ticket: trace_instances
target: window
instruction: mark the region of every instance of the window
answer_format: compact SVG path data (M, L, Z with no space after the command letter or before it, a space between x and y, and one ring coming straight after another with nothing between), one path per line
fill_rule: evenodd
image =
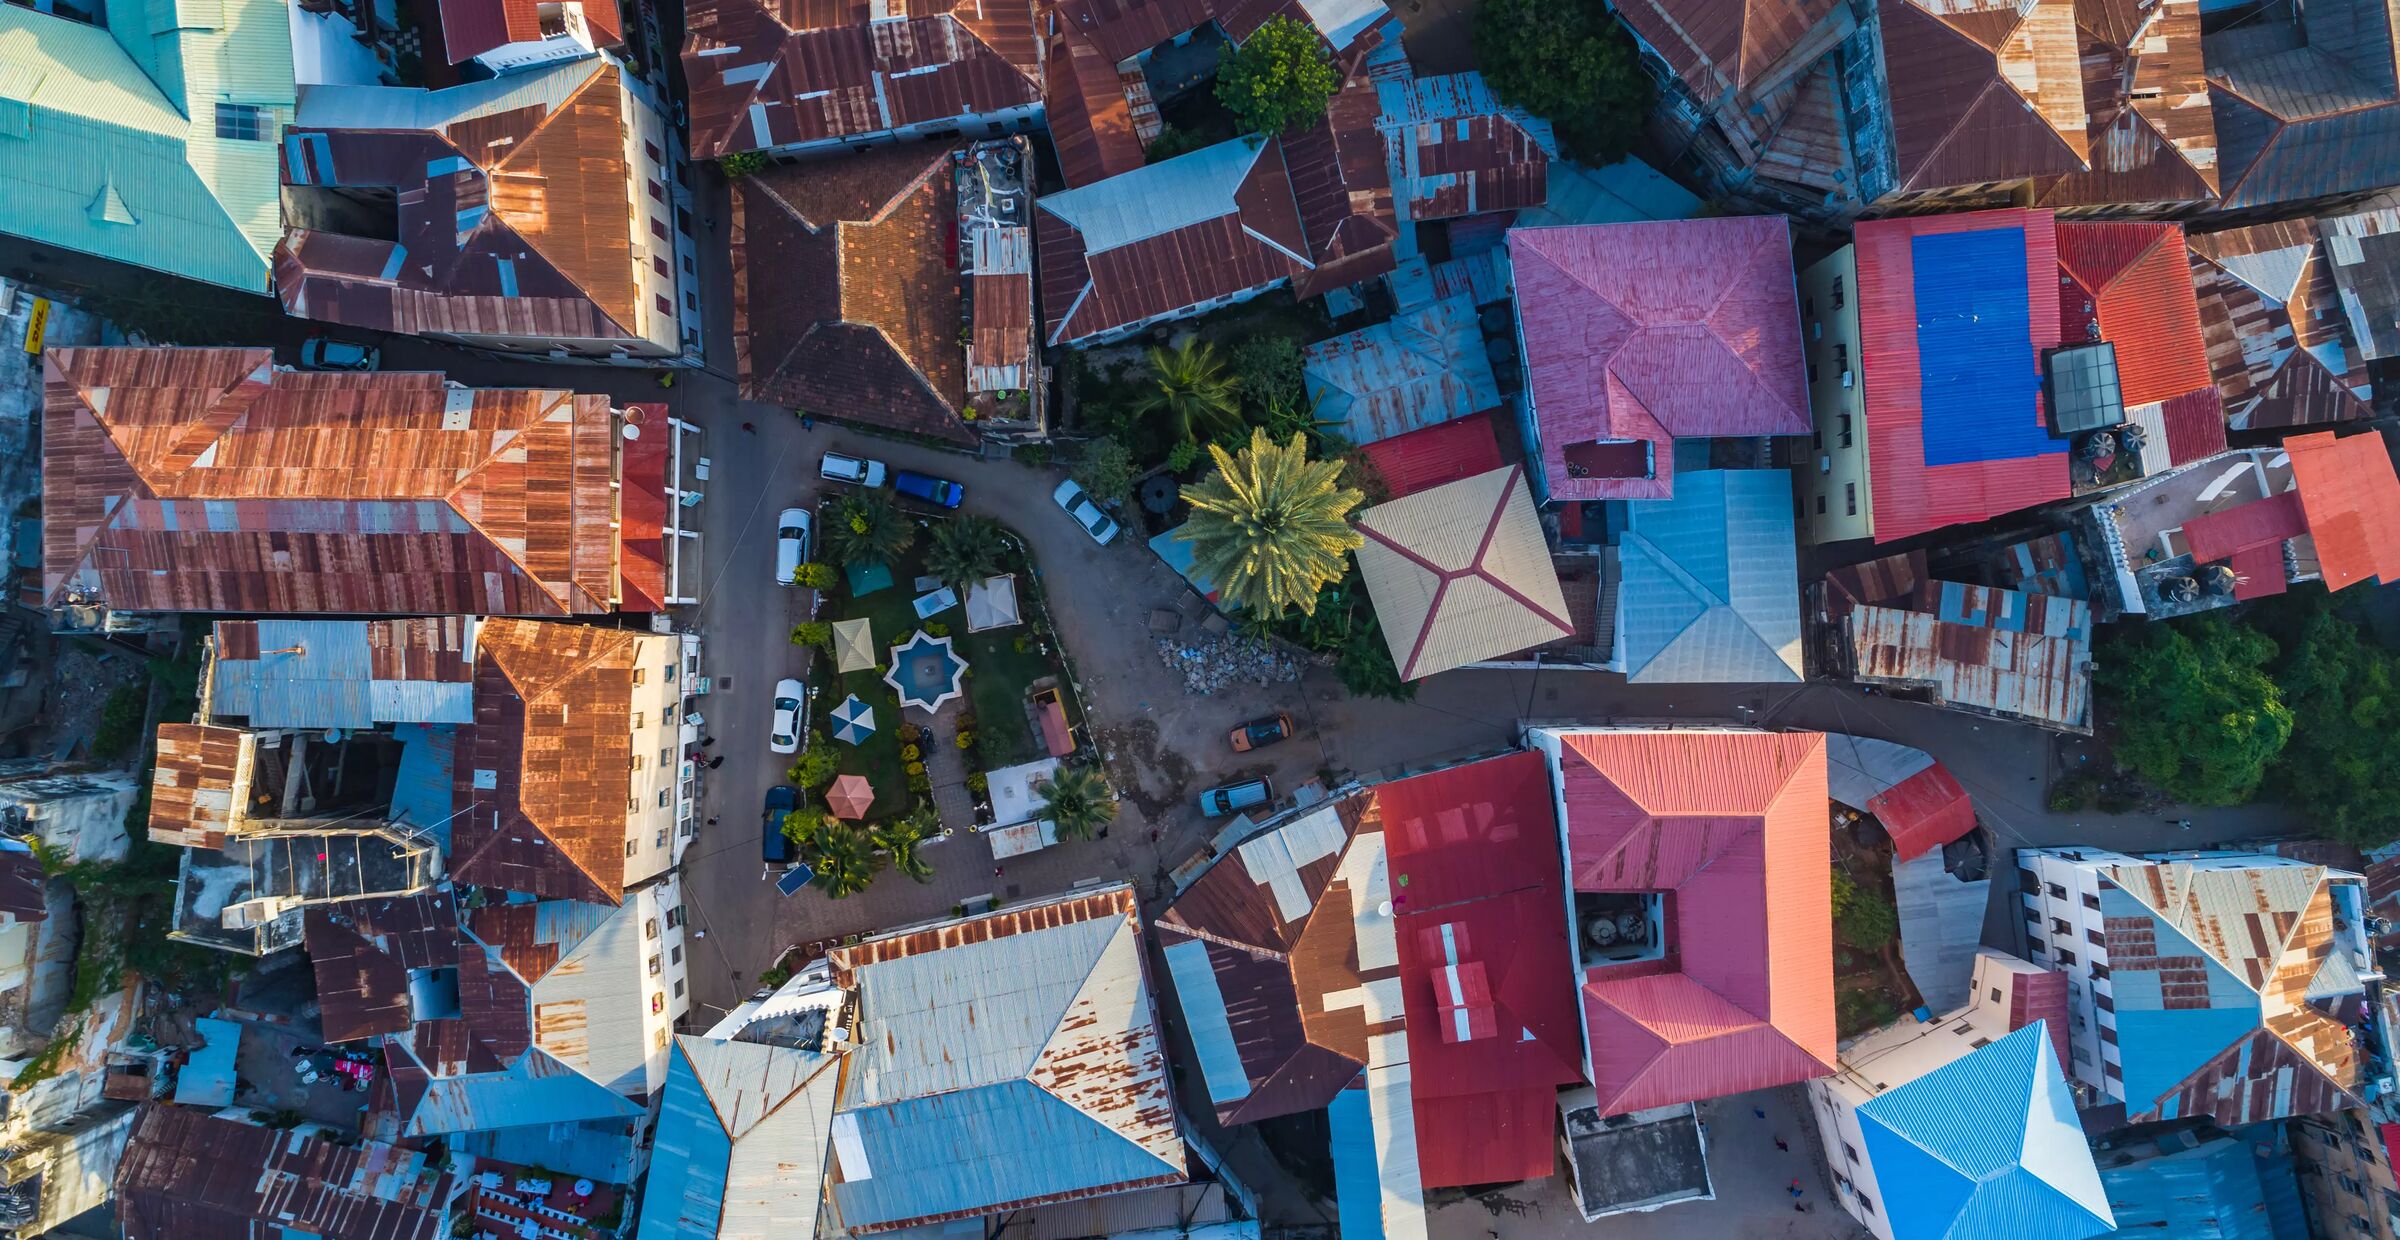
M657 180L648 180L647 185L647 190L652 199L663 202L665 198L663 185Z
M654 918L644 920L644 936L646 940L655 939L660 935L659 922Z
M2353 1196L2363 1196L2362 1184L2350 1175L2337 1173L2337 1178L2343 1191L2347 1194Z
M2001 989L1997 987L1992 987L1989 992L1989 997L1992 1002L1997 1003L2002 1001L2003 997L2003 993Z
M670 946L669 955L670 964L679 965L683 964L683 949L681 944Z
M2368 1220L2361 1216L2353 1215L2349 1221L2353 1230L2362 1233L2372 1233L2372 1227Z
M625 849L625 856L632 857L636 855L638 851L638 840L632 839L627 839Z
M663 295L654 295L654 306L659 313L670 315L674 313L673 303Z
M2093 995L2093 1001L2099 1010L2113 1014L2114 1010L2113 999L2107 994L2099 992L2095 989Z
M667 927L671 929L682 924L684 911L681 905L667 909L665 922Z
M1820 494L1815 497L1814 505L1816 515L1824 515L1827 511L1827 496Z
M663 789L658 792L658 806L661 808L667 808L670 804L670 794L669 790Z
M630 765L632 770L639 771L644 767L644 755L636 754L630 757Z
M1846 1141L1841 1143L1846 1160L1851 1164L1856 1165L1859 1160L1855 1149Z
M2072 934L2072 926L2062 918L2052 917L2050 923L2052 933L2063 936Z
M2096 893L2086 892L2082 894L2082 902L2085 908L2097 911L2101 906Z
M675 997L679 998L683 997L685 990L685 982L681 979L675 979L672 984L672 991Z
M2064 900L2068 897L2064 887L2056 883L2044 884L2048 893L2053 899Z
M663 960L660 955L654 954L647 959L647 971L650 976L657 976L663 971Z
M683 299L686 309L696 311L697 307L696 294L687 290L684 294Z
M2033 871L2021 868L2019 870L2021 892L2027 895L2037 895L2041 890L2041 884Z
M1809 383L1813 384L1817 382L1819 377L1817 364L1811 360L1807 365L1807 378Z
M1854 441L1851 415L1843 414L1838 416L1837 428L1838 436L1838 446L1844 448L1852 447Z
M1804 298L1803 303L1804 317L1809 317L1813 318L1815 311L1813 298Z
M655 1032L653 1040L654 1048L663 1051L667 1046L667 1030L663 1028Z
M2056 952L2056 959L2062 965L2073 965L2077 963L2077 956L2070 950L2062 948Z
M1847 515L1854 516L1858 514L1858 507L1857 486L1856 482L1846 482L1845 487L1845 494Z
M665 997L662 991L653 994L650 1005L652 1014L658 1014L663 1012L665 1005Z
M659 759L659 765L663 768L669 766L672 762L672 751L670 747L661 749Z
M1876 1212L1874 1203L1871 1197L1862 1192L1858 1194L1858 1201L1864 1211L1871 1215Z
M632 684L637 687L643 686L646 682L646 668L638 666L632 670Z
M668 233L666 227L660 220L653 218L650 222L650 228L652 233L658 240L668 240Z
M654 274L661 278L671 278L672 272L663 256L653 255L652 262Z
M254 105L218 102L215 106L215 120L216 136L222 139L262 141L271 139L272 118L261 108Z
M2086 927L2086 940L2095 945L2101 945L2105 946L2106 942L2098 929Z
M1843 308L1846 304L1845 283L1843 277L1837 275L1833 281L1830 294L1830 301L1835 309Z
M662 849L668 847L669 837L669 828L662 827L656 832L655 846Z
M663 162L663 157L660 149L654 142L644 141L644 150L647 157L654 163Z
M2104 1026L2099 1031L2101 1041L2107 1045L2117 1045L2118 1039L2115 1030Z
M2029 953L2035 956L2047 955L2047 950L2044 944L2038 940L2029 940L2026 945Z
M2110 968L2106 963L2094 962L2090 966L2090 976L2095 980L2108 978L2111 973Z
M631 725L634 729L639 730L645 726L646 716L646 712L636 711L631 715Z
M2074 1062L2088 1066L2091 1062L2089 1054L2083 1048L2077 1047L2072 1050L2072 1058Z

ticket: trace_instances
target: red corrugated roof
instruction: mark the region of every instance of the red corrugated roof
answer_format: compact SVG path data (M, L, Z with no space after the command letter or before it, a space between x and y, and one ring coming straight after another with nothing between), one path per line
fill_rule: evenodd
M2372 432L2338 439L2333 432L2321 432L2285 440L2301 504L2316 550L2322 577L2328 589L2339 589L2370 576L2386 584L2400 580L2400 483L2381 435Z
M2226 559L2253 548L2275 546L2308 531L2296 492L2287 492L2201 515L2184 522L2182 534L2196 562L2205 563Z
M619 610L631 612L664 611L669 591L664 530L668 513L668 475L672 430L666 404L654 402L628 405L640 415L644 434L621 440L620 545L623 600Z
M1788 223L1779 215L1512 230L1507 239L1516 277L1528 392L1540 429L1542 464L1549 495L1554 499L1657 498L1672 495L1672 440L1678 437L1800 435L1810 430ZM1571 475L1569 449L1598 440L1648 441L1654 477L1632 478Z
M2288 582L2280 544L2245 549L2232 557L2230 566L2236 574L2235 599L2246 600L2286 593Z
M537 40L542 37L536 0L439 0L443 45L452 65L515 42ZM614 0L600 0L611 5Z
M2226 447L2223 406L2213 378L2182 227L2173 223L2063 221L2056 226L2060 270L2075 283L2061 295L2075 298L2075 304L2061 304L2061 317L2071 323L2086 314L2081 298L2087 295L2101 338L2114 343L2124 405L2129 408L2161 403L2170 462L2180 464L2222 451ZM2061 335L2067 343L2084 338L2070 329Z
M1503 462L1489 415L1479 413L1366 444L1360 448L1394 499L1500 468Z
M1961 838L1976 825L1976 816L1971 799L1955 777L1937 762L1885 790L1870 800L1868 807L1891 835L1896 859L1904 861Z
M1561 871L1546 763L1539 753L1518 753L1385 783L1375 789L1393 895L1421 1179L1427 1187L1475 1184L1548 1173L1556 1089L1579 1078L1580 1033L1565 922ZM1455 1018L1461 993L1488 1007L1488 1035L1456 1038L1457 1022L1444 1025L1444 994ZM1453 987L1450 968L1480 964L1481 985Z
M1633 966L1633 977L1607 965L1586 970L1582 987L1590 1072L1604 1114L1703 1099L1828 1075L1835 1060L1830 865L1825 844L1827 785L1822 735L1703 731L1595 732L1565 733L1559 757L1571 884L1577 892L1666 892L1670 951L1666 970Z

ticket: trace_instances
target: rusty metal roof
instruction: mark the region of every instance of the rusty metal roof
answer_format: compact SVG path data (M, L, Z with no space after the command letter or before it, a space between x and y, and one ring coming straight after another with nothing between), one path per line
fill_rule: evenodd
M314 972L325 1041L336 1042L407 1031L416 1023L410 999L410 971L458 966L460 950L458 915L447 887L397 899L363 900L308 908L304 921L305 948Z
M2146 204L2165 205L2213 201L2218 189L2217 137L2203 62L2199 0L2159 0L2146 8L2129 0L2076 0L2074 8L2081 41L2084 100L2090 167L2052 180L2038 188L2034 205L2061 208Z
M143 1107L113 1179L119 1228L128 1240L247 1240L300 1233L331 1240L439 1240L448 1233L448 1212L461 1183L422 1152L371 1141L348 1144L219 1117L196 1109L156 1103Z
M149 838L153 843L219 849L249 809L256 749L255 735L243 728L163 722L157 730L156 755L150 801Z
M646 636L635 632L494 619L482 627L477 652L475 722L458 729L453 789L459 811L452 829L451 873L461 882L554 898L616 905L624 893L631 790L632 694Z
M451 616L415 619L359 621L297 619L217 622L214 629L208 707L216 720L242 720L258 728L367 728L379 723L458 723L472 720L472 657L476 622L473 617Z
M2316 424L2367 417L2369 386L2363 356L2351 343L2322 229L2306 218L2186 237L2209 361L2224 400L2229 428L2239 430Z
M2090 151L2074 0L1901 0L1879 7L1897 190L1903 193L2084 171Z
M1386 274L1396 266L1393 244L1398 232L1389 169L1377 124L1380 111L1378 89L1362 74L1353 74L1330 101L1326 117L1306 129L1283 137L1291 185L1314 268L1293 275L1294 295L1304 298Z
M1631 0L1618 9L1625 20L1702 99L1713 99L1729 88L1749 91L1793 49L1834 5L1833 0Z
M296 218L276 251L277 288L287 311L296 316L412 335L443 333L581 339L648 339L658 334L657 319L636 275L635 238L650 235L628 150L634 104L609 59L592 57L510 77L505 95L483 82L428 93L351 87L308 87L284 140L284 184L382 191L397 195L397 235L370 236L299 225L327 218L321 212Z
M439 0L441 44L451 64L456 64L512 43L542 39L538 0ZM613 0L596 0L600 4L613 4Z
M41 862L28 848L11 841L12 846L0 847L0 913L20 924L38 923L47 920L46 880Z
M2400 13L2382 0L2317 0L2277 21L2232 22L2203 39L2221 158L2222 205L2228 208L2256 207L2373 190L2400 181L2400 80L2395 79L2394 60L2400 38Z
M958 413L968 401L952 149L941 145L902 144L823 163L777 167L740 181L733 189L736 363L746 397L959 443L976 441Z
M2090 646L2088 636L2062 636L1944 620L1931 612L1862 605L1849 612L1847 634L1857 681L1930 689L1943 704L2023 720L2068 731L2090 731Z
M618 599L614 424L607 398L546 389L452 389L437 372L332 373L277 370L266 349L74 348L47 353L44 421L45 595L55 605L78 599L132 611L236 611L284 613L598 614Z
M1419 222L1542 206L1547 200L1549 159L1558 152L1550 124L1501 104L1479 73L1382 80L1377 87L1380 116L1375 121L1383 136L1386 162L1394 171L1403 219Z
M1062 23L1048 44L1045 117L1063 181L1070 187L1086 185L1145 165L1144 146L1137 129L1127 82L1114 62Z

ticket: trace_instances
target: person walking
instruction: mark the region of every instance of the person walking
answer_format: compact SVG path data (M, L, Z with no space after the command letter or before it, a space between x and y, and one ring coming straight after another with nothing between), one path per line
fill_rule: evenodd
M1790 1147L1788 1141L1779 1135L1774 1138L1773 1142L1776 1148L1780 1151L1789 1153Z

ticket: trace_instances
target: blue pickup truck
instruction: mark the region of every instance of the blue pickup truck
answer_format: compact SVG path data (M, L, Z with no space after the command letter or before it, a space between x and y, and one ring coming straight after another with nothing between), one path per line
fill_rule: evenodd
M950 509L956 509L963 499L964 490L961 484L908 470L894 472L892 484L897 493Z

